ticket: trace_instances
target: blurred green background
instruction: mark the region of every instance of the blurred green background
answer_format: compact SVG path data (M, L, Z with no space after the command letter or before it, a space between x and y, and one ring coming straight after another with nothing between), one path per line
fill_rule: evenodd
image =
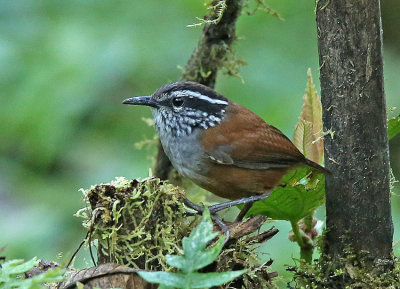
M112 180L116 176L134 178L147 176L152 163L152 151L136 150L134 143L154 136L154 130L141 121L141 117L150 117L150 109L122 106L121 101L125 98L137 95L147 95L163 84L180 79L181 72L177 66L184 66L197 42L202 28L187 28L186 25L197 22L196 16L202 17L206 12L202 0L193 1L181 0L170 1L160 0L137 1L115 0L60 1L56 0L2 0L0 6L0 126L0 247L7 246L2 254L10 258L31 258L56 259L59 253L69 256L86 234L80 225L80 220L72 216L83 204L79 188L87 188L91 185ZM245 105L291 137L300 112L306 81L306 68L311 67L315 79L318 84L318 62L314 2L302 0L292 1L270 0L269 4L279 12L285 22L260 11L252 16L242 15L236 25L240 41L236 42L237 55L248 63L241 71L244 83L240 79L219 74L216 90L236 101ZM400 107L400 19L398 15L400 4L397 0L386 0L382 2L385 39L385 81L388 107ZM259 250L275 260L273 268L285 275L283 264L293 265L293 258L299 257L296 245L288 241L289 223L277 222L281 232ZM395 175L400 176L400 136L391 141L391 160ZM395 228L395 240L399 240L400 198L394 195L392 199ZM319 209L319 217L324 218L324 209ZM253 8L256 1L248 1Z

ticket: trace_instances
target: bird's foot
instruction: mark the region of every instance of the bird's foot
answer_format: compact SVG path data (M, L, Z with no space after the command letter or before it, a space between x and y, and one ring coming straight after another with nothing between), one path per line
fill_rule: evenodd
M208 207L210 212L211 219L220 227L221 231L226 237L224 243L225 245L228 240L229 240L230 232L228 226L220 219L216 213L217 213L217 211L211 210L210 207ZM198 212L199 213L203 213L205 207L195 204L187 199L185 199L184 202L185 205Z
M226 202L214 205L208 207L212 219L217 223L221 230L226 236L225 244L228 241L230 232L228 226L217 216L217 212L241 204L245 204L244 208L240 212L236 219L236 223L242 221L244 217L253 204L254 202L268 198L271 194L271 192L264 193L266 194L248 197ZM198 212L201 213L204 211L204 207L193 203L187 199L185 199L184 204Z
M227 225L215 214L213 215L211 215L212 220L214 220L220 228L222 233L225 235L224 245L228 242L230 235L230 231Z

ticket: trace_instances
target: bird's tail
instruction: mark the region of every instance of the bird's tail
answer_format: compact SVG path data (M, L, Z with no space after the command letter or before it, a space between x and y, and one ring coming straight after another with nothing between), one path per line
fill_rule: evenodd
M325 168L318 164L308 159L305 159L305 164L313 168L319 172L320 172L327 175L331 174L331 172Z

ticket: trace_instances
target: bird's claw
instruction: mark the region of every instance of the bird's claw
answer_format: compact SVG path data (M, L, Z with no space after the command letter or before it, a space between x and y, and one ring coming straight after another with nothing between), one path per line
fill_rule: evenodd
M229 239L230 233L228 226L218 217L216 213L220 210L214 210L214 206L207 207L209 208L211 218L220 228L222 233L224 233L226 237L224 242L224 246L226 244ZM185 199L184 202L185 205L191 208L199 213L201 213L204 211L204 207L199 205L195 204L187 199Z
M221 230L226 236L225 243L229 240L229 236L230 234L228 226L217 216L217 212L241 204L246 204L242 210L239 214L236 219L237 222L240 222L251 207L254 202L268 198L271 194L271 192L264 193L266 194L248 197L222 203L214 205L208 207L212 219L217 223ZM205 207L195 204L187 199L185 199L184 204L189 207L200 213L203 213Z

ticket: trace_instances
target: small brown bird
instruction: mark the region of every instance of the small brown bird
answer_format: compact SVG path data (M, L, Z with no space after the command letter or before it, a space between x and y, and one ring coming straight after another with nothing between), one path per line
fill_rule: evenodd
M178 82L162 86L151 96L135 97L124 100L123 104L142 105L151 106L156 128L165 152L172 164L180 174L190 179L201 187L221 197L233 200L244 198L242 202L229 202L234 205L238 203L248 203L261 198L253 197L269 192L278 185L284 175L293 167L307 165L323 173L327 172L323 167L306 158L282 132L267 123L257 115L241 105L235 103L208 87L194 82Z

